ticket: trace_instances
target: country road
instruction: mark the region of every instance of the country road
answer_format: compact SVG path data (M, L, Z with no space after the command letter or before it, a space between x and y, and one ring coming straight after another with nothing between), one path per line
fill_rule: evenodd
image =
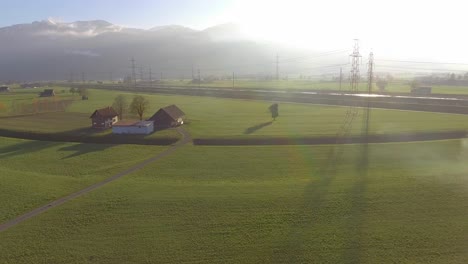
M87 187L83 189L56 200L48 203L7 222L0 224L0 232L4 231L18 224L42 213L48 210L61 205L69 201L99 188L122 177L132 173L143 168L144 167L169 155L182 146L186 144L191 142L191 138L187 131L183 127L179 127L175 129L182 135L182 139L178 142L162 152L128 169L102 181Z

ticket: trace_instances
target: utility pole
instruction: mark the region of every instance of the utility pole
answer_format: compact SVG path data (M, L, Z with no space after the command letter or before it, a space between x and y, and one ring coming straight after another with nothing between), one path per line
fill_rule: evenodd
M371 112L370 101L372 97L368 96L365 98L366 102L366 106L363 110L362 129L362 136L364 139L363 145L362 143L361 157L358 168L360 169L359 173L362 175L367 176L368 171L369 157L369 146L368 148L369 139L368 141L369 133ZM367 93L370 95L372 92L372 85L374 77L373 73L374 67L374 56L372 51L369 56L368 69L368 73L367 77L368 77Z
M369 56L368 69L368 94L371 94L372 92L372 85L374 77L373 73L374 65L374 56L372 52L371 52Z
M233 71L232 76L232 87L234 90L235 86L235 74Z
M359 77L359 67L361 56L359 52L359 43L357 39L355 39L354 47L353 52L350 56L352 63L350 74L350 87L351 93L356 93L358 89ZM336 142L338 143L343 141L350 132L354 120L358 113L358 109L354 102L347 110L345 116L344 120L337 134Z
M72 70L70 73L70 83L73 83L74 81L74 74Z
M201 82L200 68L199 70L198 68L198 88L200 88Z
M131 61L132 77L132 79L134 83L134 88L136 88L136 75L135 66L136 68L135 64L135 60L132 56Z
M192 72L192 80L194 80L195 79L194 74L194 67L192 63L192 70L191 68Z
M276 58L276 79L278 82L279 78L279 56L277 53Z
M143 68L141 65L139 68L140 81L143 82L144 79Z
M152 77L152 69L150 65L149 67L149 78L150 86L152 87L153 86Z
M351 87L351 92L358 92L358 87L360 76L359 66L361 58L361 56L359 52L359 40L355 39L355 43L353 51L354 52L350 55L352 62L351 64L352 66L350 73L351 77L350 83Z
M341 92L342 88L342 75L343 77L342 72L342 67L340 67L340 71L339 82L339 89Z

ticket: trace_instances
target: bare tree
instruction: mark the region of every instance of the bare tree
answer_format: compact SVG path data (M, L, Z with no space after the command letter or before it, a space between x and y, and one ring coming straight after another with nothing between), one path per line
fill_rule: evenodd
M69 90L70 94L71 92L73 96L76 92L76 89L73 87L72 86Z
M386 79L380 78L379 78L376 83L377 86L381 92L385 91L386 85L387 87L388 81Z
M78 90L79 95L84 97L88 97L89 96L89 92L87 88L83 87L80 87Z
M124 114L125 114L128 112L129 106L127 99L128 98L123 95L118 95L114 100L112 107L118 113L120 121L121 119L122 121Z
M410 86L412 89L416 88L420 86L419 81L418 81L414 79L410 84Z
M144 113L148 110L150 104L148 100L145 97L141 96L135 96L133 99L131 104L130 107L131 112L138 115L141 121L142 119L143 121L143 117Z

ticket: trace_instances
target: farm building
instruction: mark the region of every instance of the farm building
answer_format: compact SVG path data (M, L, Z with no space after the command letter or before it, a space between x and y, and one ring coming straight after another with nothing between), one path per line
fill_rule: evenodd
M171 105L160 109L150 118L148 120L154 122L154 126L159 127L171 127L181 125L184 123L185 117L185 113L181 110L175 105Z
M0 92L10 92L10 88L7 86L0 86Z
M95 110L93 114L89 117L92 119L92 127L95 128L104 129L112 127L117 121L118 123L118 115L116 111L111 107L108 107L104 108Z
M54 89L46 89L38 95L41 97L51 97L55 96L55 94Z
M113 125L112 129L112 133L115 134L149 134L153 132L154 130L154 125L153 121L129 121L125 120L127 121L120 121Z
M411 89L411 94L420 95L427 95L431 94L432 90L432 87L416 87Z

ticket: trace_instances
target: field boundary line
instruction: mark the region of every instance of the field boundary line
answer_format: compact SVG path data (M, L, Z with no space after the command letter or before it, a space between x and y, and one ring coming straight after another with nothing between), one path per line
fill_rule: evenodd
M182 140L169 148L159 153L155 156L148 159L106 179L100 182L94 184L85 188L46 204L24 214L20 216L0 224L0 232L6 231L6 230L19 224L31 218L74 199L92 191L101 187L122 177L132 173L141 169L149 164L167 156L176 150L190 141L186 140Z

